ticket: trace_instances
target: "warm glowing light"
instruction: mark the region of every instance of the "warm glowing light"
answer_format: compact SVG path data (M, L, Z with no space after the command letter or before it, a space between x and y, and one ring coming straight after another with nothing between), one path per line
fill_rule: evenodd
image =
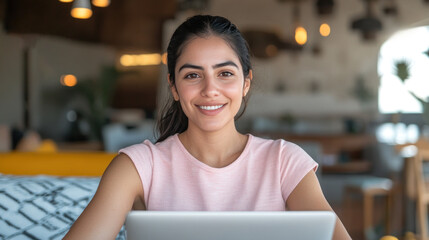
M307 31L302 27L300 26L295 29L295 39L298 44L303 45L307 42Z
M73 8L71 11L72 18L73 17L79 19L87 19L91 17L92 15L92 11L91 9L83 8Z
M326 37L330 35L331 29L329 25L330 24L324 23L320 25L319 31L322 36Z
M162 54L161 59L162 63L165 65L167 65L167 52L166 52Z
M62 75L60 80L61 84L68 87L72 87L76 85L77 83L77 79L74 75L70 74L66 74L68 75Z
M73 0L59 0L60 2L67 3L73 2Z
M126 55L121 56L120 61L121 65L126 66L130 66L134 65L134 59L132 55L130 55L126 54Z
M72 7L71 14L74 18L83 19L87 19L91 17L92 15L91 4L90 6L89 0L75 0Z
M155 54L143 54L136 56L138 65L157 65L161 63L161 55L157 53L153 53Z
M110 0L92 0L92 4L97 7L105 7L109 6L110 2Z
M278 48L274 45L273 44L269 44L265 49L265 52L268 57L272 57L276 56L278 52Z
M142 66L153 65L157 65L161 64L162 59L161 54L157 53L152 53L154 54L144 54L134 55L126 54L120 57L120 61L121 65L126 66Z

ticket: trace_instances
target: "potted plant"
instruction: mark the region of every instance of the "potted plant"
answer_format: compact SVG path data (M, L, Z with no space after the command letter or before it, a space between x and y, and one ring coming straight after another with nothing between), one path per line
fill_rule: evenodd
M76 85L76 89L83 98L85 100L86 106L80 110L82 113L84 119L89 123L91 139L98 140L102 140L102 128L107 122L108 115L107 111L110 106L115 88L117 80L119 73L114 67L103 67L101 72L101 76L97 79L87 79L81 82Z
M400 60L395 62L395 75L401 80L403 84L410 79L410 71L411 65L409 61L405 60ZM411 90L407 88L407 91L422 105L422 109L423 113L422 114L425 124L429 126L429 95L425 98L422 97L417 95ZM423 52L428 58L429 56L429 48L427 51Z

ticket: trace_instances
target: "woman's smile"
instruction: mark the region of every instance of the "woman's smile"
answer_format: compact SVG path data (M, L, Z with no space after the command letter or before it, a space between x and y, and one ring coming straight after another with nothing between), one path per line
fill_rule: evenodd
M220 105L206 106L199 106L197 105L198 107L204 110L216 110L224 106L224 104Z
M222 104L218 105L197 105L197 106L202 114L209 116L215 116L223 110L226 104Z

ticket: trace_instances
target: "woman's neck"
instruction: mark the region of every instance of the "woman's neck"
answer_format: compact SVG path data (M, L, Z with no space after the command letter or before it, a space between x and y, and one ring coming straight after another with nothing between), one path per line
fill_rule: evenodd
M179 139L190 154L200 161L212 167L220 168L228 165L235 161L240 155L244 149L247 143L248 136L239 133L235 128L231 130L225 130L213 132L204 132L191 128L179 135Z

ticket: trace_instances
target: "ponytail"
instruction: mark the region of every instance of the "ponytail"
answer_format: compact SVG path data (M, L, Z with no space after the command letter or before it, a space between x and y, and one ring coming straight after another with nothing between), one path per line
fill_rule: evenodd
M170 136L175 134L184 132L188 126L188 118L184 113L182 109L179 101L175 101L174 99L170 98L167 103L164 107L161 112L160 118L157 123L157 128L159 133L159 137L156 142L161 142Z

